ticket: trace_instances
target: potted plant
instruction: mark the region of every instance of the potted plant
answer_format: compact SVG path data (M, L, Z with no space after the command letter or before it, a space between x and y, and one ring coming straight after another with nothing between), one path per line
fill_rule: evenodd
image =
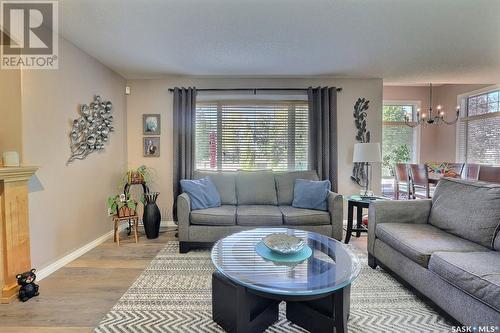
M137 204L134 200L130 198L130 194L121 194L117 195L108 197L107 201L108 207L108 215L118 215L118 217L127 217L135 215L135 211L137 206Z
M146 184L150 182L151 180L151 173L149 168L143 165L142 166L128 170L126 174L125 173L124 182L126 184Z

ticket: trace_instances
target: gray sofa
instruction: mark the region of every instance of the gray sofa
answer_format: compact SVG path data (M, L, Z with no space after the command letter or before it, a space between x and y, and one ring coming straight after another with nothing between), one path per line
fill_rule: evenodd
M342 238L343 204L342 196L333 192L328 195L328 211L301 209L292 207L294 183L296 179L319 180L315 171L276 172L268 171L247 171L225 172L196 171L194 175L195 180L209 175L219 191L222 203L221 207L191 211L189 196L185 192L177 197L177 211L179 231L180 252L184 253L195 247L207 247L219 239L236 232L257 227L285 227L317 232L339 240Z
M373 269L379 264L393 272L431 300L455 319L465 325L475 325L500 326L500 184L449 179L444 179L439 182L432 200L390 201L373 202L369 208L368 241L369 264Z

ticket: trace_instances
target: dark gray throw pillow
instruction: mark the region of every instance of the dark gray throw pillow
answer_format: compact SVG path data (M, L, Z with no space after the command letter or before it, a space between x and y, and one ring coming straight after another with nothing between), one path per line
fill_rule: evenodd
M459 179L443 178L439 182L434 194L432 201L433 202L429 219L429 223L445 231L463 238L493 249L494 247L493 243L500 224L500 184L489 183L485 182L473 182Z

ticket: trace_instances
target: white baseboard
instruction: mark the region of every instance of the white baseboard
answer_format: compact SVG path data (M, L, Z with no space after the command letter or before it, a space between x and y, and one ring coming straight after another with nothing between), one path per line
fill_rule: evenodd
M160 227L177 227L177 226L174 221L170 220L162 220L160 223ZM143 227L143 221L139 221L139 226L142 227Z
M113 231L109 231L109 232L88 243L76 250L61 258L57 260L45 267L41 269L36 271L37 278L37 282L45 278L56 271L79 257L89 251L101 244L108 239L113 236ZM162 220L160 226L163 227L175 227L177 226L173 221ZM128 226L126 224L122 224L120 227L121 232L123 230ZM142 226L142 223L139 224Z
M39 281L47 277L56 271L79 257L89 251L101 244L113 236L113 231L109 231L109 232L88 243L74 251L63 257L57 260L45 267L41 269L36 271L37 281ZM126 225L120 225L120 232L127 227Z
M160 226L163 227L177 227L177 226L173 220L162 220Z

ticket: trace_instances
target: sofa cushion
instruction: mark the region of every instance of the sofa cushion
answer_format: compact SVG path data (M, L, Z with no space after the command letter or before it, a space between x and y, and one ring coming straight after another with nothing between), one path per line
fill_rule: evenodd
M451 284L494 308L500 312L500 253L495 251L488 252L473 252L465 253L443 252L436 252L432 254L428 265L429 269Z
M238 171L236 177L236 189L238 205L277 205L277 198L273 171Z
M434 226L427 224L395 223L382 223L376 225L375 233L378 238L413 261L426 268L432 253L439 251L454 252L488 251L488 249L480 245L445 232Z
M292 204L294 193L294 185L296 179L319 180L316 171L294 171L290 172L275 172L275 178L277 193L278 204L281 205L288 206Z
M195 179L199 179L204 177L209 176L216 187L219 193L221 200L222 205L237 205L236 192L236 172L226 172L206 171L196 170L193 175Z
M289 225L321 225L330 224L330 215L328 212L317 210L303 209L297 208L290 206L279 206L283 216L284 224Z
M187 193L190 199L191 203L191 210L195 210L211 208L217 207L221 206L221 199L217 189L215 185L209 176L203 178L195 180L188 180L184 179L180 180L181 187L183 192Z
M223 205L215 208L211 208L193 211L191 213L191 224L200 225L225 226L232 225L236 225L236 206L227 205Z
M244 226L258 226L281 225L282 223L282 215L280 210L277 206L267 205L241 205L237 207L237 224Z
M292 204L293 207L307 209L313 209L326 211L328 210L327 203L327 199L329 192L331 188L331 184L329 180L319 181L313 181L301 179L296 179L294 189L294 198Z
M494 238L498 230L500 222L500 184L496 184L483 182L474 182L448 178L444 178L439 182L433 197L432 202L433 202L429 219L429 223L445 231L482 245L492 249Z

